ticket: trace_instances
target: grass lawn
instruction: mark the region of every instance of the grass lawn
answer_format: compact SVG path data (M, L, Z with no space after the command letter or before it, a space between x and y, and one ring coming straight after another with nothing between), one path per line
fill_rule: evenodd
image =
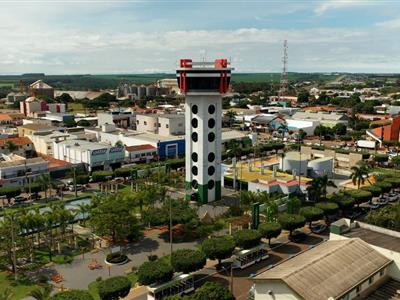
M49 253L47 249L35 249L34 252L34 257L35 261L41 264L46 264L51 262L49 258ZM73 258L73 256L69 255L60 255L55 253L57 252L54 252L52 258L52 262L59 264L63 264L72 262Z
M91 283L90 283L88 287L89 293L93 296L94 300L100 300L100 297L98 293L97 288L98 283L99 282L95 281ZM132 283L132 286L133 288L136 283L138 278L136 273L128 273L130 274L126 275L128 278Z
M17 300L22 299L27 296L30 292L40 287L34 284L24 283L17 283L4 272L0 272L0 293L4 292L7 288L11 289L13 293L12 300Z
M68 104L68 109L70 109L74 111L84 111L84 108L82 104L83 103L71 102L69 103Z

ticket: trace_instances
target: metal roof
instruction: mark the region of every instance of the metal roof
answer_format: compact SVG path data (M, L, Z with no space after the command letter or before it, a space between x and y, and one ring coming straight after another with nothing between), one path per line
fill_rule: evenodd
M286 283L292 290L303 298L309 300L317 300L328 299L332 297L335 299L343 295L393 261L381 254L359 238L335 241L328 241L291 259L280 264L275 267L260 274L253 278L254 282L261 281L280 280Z

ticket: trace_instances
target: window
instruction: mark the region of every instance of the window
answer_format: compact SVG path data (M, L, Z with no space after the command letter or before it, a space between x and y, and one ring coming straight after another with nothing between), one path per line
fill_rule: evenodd
M158 123L158 127L161 127L161 123Z
M198 126L198 122L197 118L193 118L191 121L191 124L193 128L197 128Z
M385 272L384 268L383 270L382 268L379 273L381 277L382 276L383 276Z
M209 114L213 114L215 111L215 106L213 105L209 105L208 110Z
M167 123L166 126L167 130L169 127L169 125Z
M196 176L197 174L198 176L198 168L195 166L193 166L192 169L192 174Z
M193 180L192 183L191 182L193 188L196 189L197 189L198 185L198 184L197 180Z
M139 154L135 154L135 158L139 158L141 156Z
M198 112L198 106L197 105L193 105L192 108L192 112L193 114L197 114Z
M215 123L215 119L212 118L208 120L208 127L210 128L214 128L216 121Z
M144 125L147 125L147 121L144 121Z
M371 276L368 281L369 285L371 285L372 284L374 280L373 281L374 277L372 276Z
M215 169L214 166L210 166L208 169L208 175L211 176L215 173Z
M139 124L139 120L137 120L136 123Z
M193 161L193 162L197 162L198 160L198 154L195 152L193 152L191 156L191 157Z
M147 154L143 153L142 152L141 157L145 157L146 155Z
M215 154L212 152L211 151L208 155L208 160L209 162L213 162L215 159Z
M210 190L214 188L215 184L214 180L209 180L207 186L209 190L210 188Z
M178 127L182 127L183 125L183 123L178 123Z
M356 293L359 294L361 289L360 285L356 287Z
M215 134L212 132L208 134L208 140L209 142L213 142L215 139Z
M192 140L193 142L197 142L198 140L198 134L195 132L193 132L191 136L192 138Z

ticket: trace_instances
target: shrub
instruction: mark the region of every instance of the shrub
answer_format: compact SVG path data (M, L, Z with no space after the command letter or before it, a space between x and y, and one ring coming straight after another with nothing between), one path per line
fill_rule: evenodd
M232 254L235 248L235 242L233 238L229 236L224 236L220 237L216 237L204 240L201 246L202 251L204 252L209 259L217 259L220 265L222 259L224 259L229 258Z
M280 235L282 228L280 224L276 222L266 222L268 223L263 223L259 225L258 230L262 236L268 240L269 245L270 245L271 239L274 238L278 237Z
M362 191L363 190L367 191L371 193L373 197L379 197L381 195L382 191L382 190L379 186L375 185L372 185L368 186L362 187Z
M21 188L16 186L4 186L0 187L0 196L6 196L7 199L14 197L15 197L21 194Z
M361 190L356 190L346 191L345 195L346 194L350 196L350 197L354 199L355 203L358 205L362 203L368 202L372 200L372 193L368 191L359 189Z
M398 178L392 177L394 178L388 177L390 178L386 178L384 182L389 183L391 184L392 188L399 188L400 186L400 178Z
M278 218L279 223L281 224L282 228L289 231L289 234L291 237L293 230L304 226L306 221L305 217L301 215L294 214L282 213Z
M386 162L387 162L389 157L387 156L389 155L383 154L375 154L374 158L375 162L379 163Z
M324 211L321 209L317 207L309 206L305 206L307 207L302 207L299 212L300 215L304 216L305 219L309 224L310 229L313 221L317 221L323 218L324 214Z
M197 289L193 296L191 298L194 300L235 300L235 298L226 287L221 285L220 283L212 282L206 282L204 285Z
M104 300L113 300L123 298L127 296L128 295L131 288L131 282L127 277L123 276L116 276L102 281L98 283L98 291L101 299Z
M88 291L80 290L67 290L69 291L60 292L50 297L51 300L93 300L93 298L89 292Z
M178 272L188 273L196 271L203 268L206 263L206 257L204 253L200 251L196 250L186 249L181 249L172 253L171 263L175 271Z
M245 229L238 231L233 234L233 237L235 241L236 245L244 249L248 249L256 246L260 244L261 236L262 238L261 234L258 230L250 229Z
M124 262L127 260L127 256L123 254L120 252L114 252L116 253L111 253L106 256L106 261L110 263L116 264Z
M390 192L392 188L392 184L388 182L387 183L385 178L385 181L381 182L376 182L375 185L381 188L382 192L382 193L386 193Z
M172 279L173 273L173 269L171 265L166 262L159 260L155 261L151 261L145 262L139 267L137 274L138 274L138 280L141 284L145 285L149 285L153 283L157 283L166 282Z
M76 184L87 184L89 181L89 176L87 175L79 175L77 176L76 177Z
M115 177L122 177L126 178L131 176L132 173L132 169L130 168L119 168L114 171Z
M94 182L104 182L106 181L108 177L112 177L113 176L113 172L111 171L96 171L92 173L92 178Z

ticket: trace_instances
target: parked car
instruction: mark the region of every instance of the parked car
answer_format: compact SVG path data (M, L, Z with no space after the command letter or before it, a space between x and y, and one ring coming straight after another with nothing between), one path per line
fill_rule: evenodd
M21 203L26 201L27 199L26 197L22 196L17 196L13 198L14 202L17 203Z
M352 220L356 219L357 218L363 214L359 211L353 211L348 213L347 212L346 217Z
M35 200L41 199L41 195L38 193L33 193L29 196L28 194L28 199Z
M86 189L84 185L78 184L76 186L76 190L79 191L85 191ZM70 186L69 187L69 191L75 191L75 189L74 185Z
M369 203L367 206L372 209L374 210L380 208L378 207L382 206L377 203Z
M388 198L387 196L387 200L390 202L394 202L397 201L399 197L397 193L389 193Z
M325 224L317 223L319 224L316 224L311 227L311 231L314 233L319 234L325 231L327 227Z
M295 231L291 234L293 235L289 237L289 239L291 242L298 243L302 242L307 239L307 234L303 233L305 232L299 231Z
M122 177L116 177L115 179L114 177L114 182L119 183L124 183L125 181L126 180Z

